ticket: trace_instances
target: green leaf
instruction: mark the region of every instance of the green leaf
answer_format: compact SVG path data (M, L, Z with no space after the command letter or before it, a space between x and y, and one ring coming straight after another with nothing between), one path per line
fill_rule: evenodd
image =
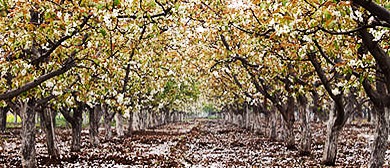
M331 14L327 11L325 11L324 15L325 13L325 19L327 20L331 19Z
M175 6L175 10L178 11L179 6L180 8L180 3L176 3Z
M336 50L339 50L340 48L337 42L338 41L334 41L334 46Z
M106 30L104 29L100 29L100 33L105 37L107 34Z
M118 6L120 4L120 0L114 0L114 2L113 0L114 6Z
M103 4L99 4L98 7L99 10L103 8L105 6Z

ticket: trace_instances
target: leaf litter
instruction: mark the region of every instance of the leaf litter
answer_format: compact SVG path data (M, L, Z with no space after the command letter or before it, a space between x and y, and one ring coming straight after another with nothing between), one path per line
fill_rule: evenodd
M263 135L259 135L221 120L190 120L192 121L181 122L142 131L135 131L132 137L117 137L114 130L112 140L104 139L104 131L100 131L100 144L96 147L89 143L88 131L83 130L82 135L81 152L70 152L71 138L70 129L58 128L56 140L61 154L57 160L49 157L47 152L44 133L37 132L36 144L38 167L125 167L129 166L134 167L227 167L235 166L248 167L265 167L269 166L296 167L322 166L321 161L326 132L326 126L321 123L311 123L312 135L312 153L308 156L300 156L298 150L288 150L282 140L271 140ZM345 167L366 166L370 157L370 146L373 140L373 130L368 123L364 125L346 125L339 140L336 166ZM20 128L11 128L1 134L2 142L0 150L0 167L20 167L21 161L20 154ZM299 143L298 125L295 124L296 145ZM389 165L390 154L389 149L385 157L385 166Z

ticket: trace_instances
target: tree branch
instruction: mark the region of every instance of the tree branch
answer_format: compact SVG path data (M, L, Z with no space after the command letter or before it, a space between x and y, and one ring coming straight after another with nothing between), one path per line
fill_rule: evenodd
M12 98L17 96L24 92L25 92L33 88L34 88L47 80L64 73L71 69L71 68L75 66L75 62L74 62L73 58L76 54L75 50L71 55L70 60L66 62L64 66L57 70L53 71L41 76L33 81L31 81L20 87L16 89L8 91L2 94L0 94L0 100L12 99Z

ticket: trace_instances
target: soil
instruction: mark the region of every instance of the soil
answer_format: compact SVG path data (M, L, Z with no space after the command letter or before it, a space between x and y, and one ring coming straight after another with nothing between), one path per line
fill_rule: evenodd
M62 128L56 130L56 140L61 154L59 158L53 159L48 156L45 141L45 134L38 131L36 144L38 167L142 167L146 165L150 167L230 167L234 166L251 167L281 166L286 167L316 167L321 166L322 150L326 133L325 125L321 123L311 123L313 143L312 142L312 152L307 156L301 156L297 150L288 150L281 139L271 140L266 137L238 127L220 120L196 120L170 124L159 128L141 131L135 131L132 137L117 137L113 129L114 137L110 140L104 139L104 129L100 129L100 145L95 147L89 143L88 130L84 129L82 133L82 147L81 152L70 152L71 138L71 130ZM373 141L372 128L368 123L360 125L346 125L339 140L336 167L365 167L370 157L370 145ZM20 128L9 128L1 134L0 161L0 167L20 167L21 160L20 154ZM299 143L299 125L295 124L296 142ZM384 166L388 166L389 152L387 152Z

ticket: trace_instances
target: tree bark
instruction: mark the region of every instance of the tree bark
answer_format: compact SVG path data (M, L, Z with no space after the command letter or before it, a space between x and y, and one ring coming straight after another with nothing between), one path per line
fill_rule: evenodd
M79 107L73 109L73 116L70 115L70 110L69 108L65 108L61 109L61 112L67 121L71 124L72 130L72 138L71 151L74 152L79 152L81 148L81 139L82 121L82 115L84 108L84 107L79 101L77 106Z
M377 111L376 113L377 117L377 124L375 132L375 139L373 143L371 153L371 157L369 162L368 167L373 168L377 168L381 167L384 163L384 159L387 148L387 143L389 127L389 107L385 107L380 109L376 107Z
M306 108L307 108L307 101L306 97L302 96L299 96L298 100L299 106L298 110L300 115L300 120L301 136L301 140L300 144L299 153L302 155L309 155L311 152L311 141L310 126L308 121L309 117L308 116L309 114Z
M273 111L272 110L270 117L271 118L270 125L270 138L271 140L275 140L277 136L276 131L276 124L277 126L276 121L276 115L275 113L277 112Z
M81 138L82 122L82 117L79 118L81 119L75 121L74 123L71 123L72 129L72 142L71 151L74 152L79 152L81 148Z
M132 136L133 130L133 112L130 112L129 117L128 123L128 127L127 136L130 137Z
M290 96L289 96L287 101L286 115L288 117L283 117L284 121L285 121L285 125L287 129L286 136L287 134L286 143L286 147L289 149L296 149L295 144L295 135L293 131L294 131L294 124L295 120L294 111L295 102L294 97Z
M52 115L53 115L50 110L49 108L44 108L41 113L41 119L43 124L42 126L46 134L47 145L48 153L52 158L57 158L59 155L59 151L57 146L55 142L55 126L53 122Z
M287 136L286 141L286 145L287 149L294 150L292 149L296 149L295 144L295 135L293 131L294 131L294 127L292 126L290 126L286 125L287 132L286 133Z
M116 121L116 129L118 137L122 137L124 136L123 123L123 118L122 113L116 113L115 117Z
M144 131L146 128L146 124L147 114L145 109L143 109L139 114L139 120L140 128L138 128L142 131Z
M165 113L165 124L169 124L170 122L170 114L169 110L166 110Z
M7 107L3 108L0 108L1 112L0 121L1 127L0 125L1 129L1 132L4 132L6 128L7 117L7 113L9 108Z
M377 127L378 115L376 110L370 110L369 114L370 112L371 114L371 128L376 128Z
M111 113L110 112L107 107L108 106L104 105L102 107L102 111L104 114L104 119L105 135L106 139L110 139L112 138L111 123L113 118L115 114L115 112Z
M35 138L36 129L35 124L35 111L34 106L36 105L25 102L20 104L20 112L22 119L22 123L21 140L22 142L21 146L21 150L22 160L21 158L22 167L29 168L35 167L37 166L37 162L35 157L36 153L35 146L36 143Z
M341 127L336 127L336 109L337 108L333 107L337 105L333 105L331 110L330 111L327 128L327 138L324 146L323 155L323 164L328 165L335 165L335 162L337 154L337 149L338 137L341 129L338 129Z
M99 140L99 128L101 115L102 107L101 105L96 105L94 108L89 110L90 111L89 118L90 129L89 131L90 143L95 146L99 145L100 141Z

